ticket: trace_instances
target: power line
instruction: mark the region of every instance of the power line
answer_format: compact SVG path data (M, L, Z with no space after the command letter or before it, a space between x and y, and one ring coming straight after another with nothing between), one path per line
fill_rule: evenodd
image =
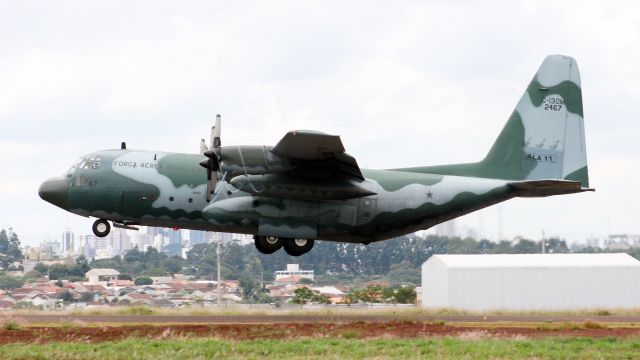
M393 117L398 117L415 113L451 106L467 102L473 102L488 97L518 90L523 88L521 87L512 87L505 89L484 93L476 96L464 97L456 101L434 104L407 110L370 117L364 118L358 120L346 121L334 124L331 126L347 126L363 122L373 122ZM233 141L236 143L245 142L270 138L272 136L263 136L259 137L255 137L241 139Z

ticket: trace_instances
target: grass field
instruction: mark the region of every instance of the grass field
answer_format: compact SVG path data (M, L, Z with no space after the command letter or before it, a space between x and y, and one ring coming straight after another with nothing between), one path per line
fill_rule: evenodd
M96 344L78 343L52 343L40 345L26 344L12 344L0 346L0 359L8 359L198 359L230 358L253 359L271 358L292 359L347 359L427 358L450 359L640 359L640 339L628 339L606 338L602 339L580 338L512 339L496 339L479 337L473 338L397 339L377 339L371 340L345 339L306 339L286 341L275 340L227 341L216 339L182 339L160 340L130 339L122 341Z
M419 307L319 307L305 307L290 306L283 308L277 308L267 305L234 304L230 305L203 307L191 307L176 309L157 308L144 306L127 306L99 309L58 310L54 311L47 310L27 309L7 311L3 314L15 316L26 315L95 315L185 315L196 316L219 315L229 316L240 315L353 315L396 315L400 316L435 315L468 315L491 316L505 315L580 316L640 316L640 308L636 309L586 309L570 311L496 311L476 312L445 308L439 309L427 309Z

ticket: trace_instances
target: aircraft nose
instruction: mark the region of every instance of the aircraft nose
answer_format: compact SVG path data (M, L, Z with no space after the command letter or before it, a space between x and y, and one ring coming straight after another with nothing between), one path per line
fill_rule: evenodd
M50 179L49 179L42 183L39 189L39 196L44 200L50 203L66 210L68 207L68 183L61 177L55 177Z

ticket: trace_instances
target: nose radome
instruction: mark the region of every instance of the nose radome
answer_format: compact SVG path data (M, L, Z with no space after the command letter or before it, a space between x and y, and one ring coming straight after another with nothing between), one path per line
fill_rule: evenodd
M39 189L39 196L44 200L65 210L68 208L68 183L61 177L56 177L49 179L42 183Z

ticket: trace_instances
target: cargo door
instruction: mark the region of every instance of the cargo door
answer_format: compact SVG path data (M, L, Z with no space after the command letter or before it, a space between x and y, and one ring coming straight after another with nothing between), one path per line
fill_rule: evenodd
M138 218L141 216L143 204L142 202L147 200L143 200L141 196L141 192L136 190L127 190L121 192L120 201L121 215L124 220L133 220Z

